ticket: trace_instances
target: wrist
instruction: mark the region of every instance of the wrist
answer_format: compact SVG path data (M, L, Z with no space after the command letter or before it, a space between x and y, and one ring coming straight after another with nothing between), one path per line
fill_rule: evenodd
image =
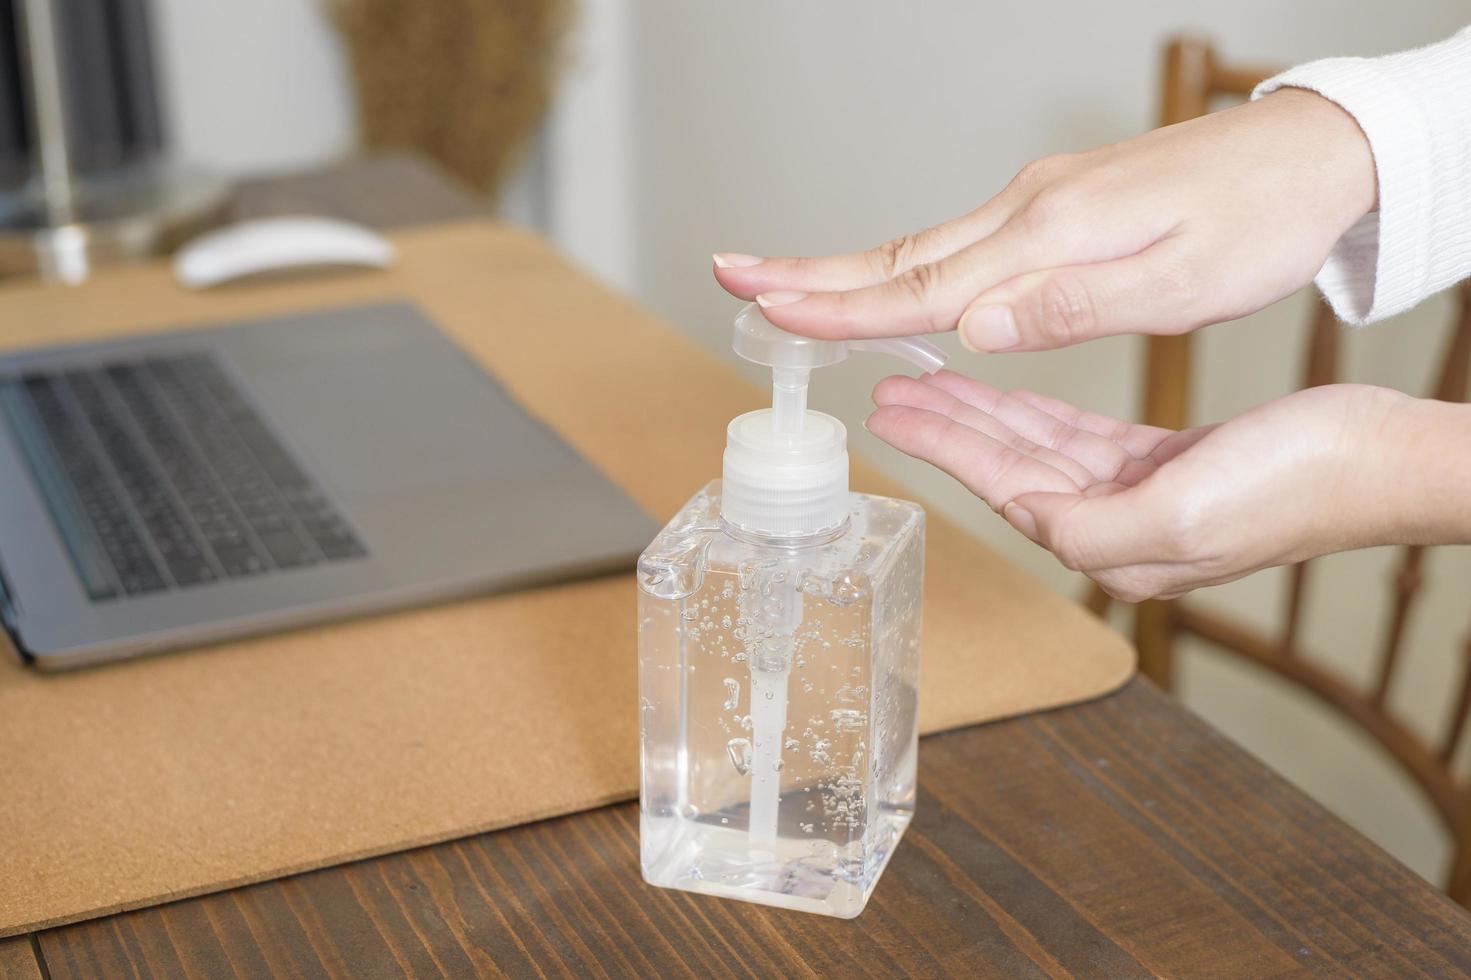
M1394 536L1383 543L1434 545L1471 543L1471 405L1408 397L1388 425L1386 435L1392 455L1386 467L1397 485L1393 504Z
M1344 230L1378 206L1377 172L1371 144L1356 120L1339 104L1307 88L1283 87L1261 98L1252 105L1280 115L1293 128L1291 142L1283 147L1285 153L1296 151L1305 163L1323 171L1323 179L1331 183L1334 196L1341 207L1338 219Z

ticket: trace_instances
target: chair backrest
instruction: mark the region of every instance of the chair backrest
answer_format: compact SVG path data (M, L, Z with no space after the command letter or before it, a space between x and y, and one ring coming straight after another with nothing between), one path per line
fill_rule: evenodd
M1471 712L1471 669L1463 669L1459 692L1447 729L1437 740L1426 740L1389 711L1386 698L1395 678L1406 628L1421 591L1424 547L1404 547L1394 582L1393 608L1386 635L1380 639L1375 684L1364 690L1300 654L1299 631L1311 562L1294 566L1289 578L1286 614L1281 632L1274 638L1185 602L1143 602L1137 610L1136 633L1142 670L1163 686L1169 686L1173 639L1181 633L1194 635L1276 672L1319 697L1371 735L1420 786L1453 837L1455 856L1446 887L1453 898L1467 905L1471 893L1471 786L1457 776L1451 763ZM1160 124L1168 125L1206 114L1218 98L1244 98L1275 70L1223 64L1206 41L1177 37L1166 44ZM1145 422L1175 429L1190 425L1191 337L1187 335L1147 339L1142 416ZM1471 377L1471 282L1458 287L1457 312L1450 325L1432 395L1439 400L1466 401ZM1304 388L1337 381L1339 325L1325 303L1318 302L1313 310L1300 378ZM1462 660L1471 668L1471 647L1468 643Z

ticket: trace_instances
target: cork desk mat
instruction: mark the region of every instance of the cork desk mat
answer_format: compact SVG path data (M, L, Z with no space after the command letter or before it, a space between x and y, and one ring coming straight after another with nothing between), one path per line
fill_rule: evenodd
M584 809L637 795L635 584L631 573L389 614L54 675L39 674L0 650L0 937ZM57 343L401 298L411 300L501 379L514 395L662 521L719 470L726 421L763 403L763 392L641 309L576 272L533 235L477 220L398 233L401 258L392 272L337 275L189 293L175 287L164 264L109 271L81 288L13 284L0 289L0 348ZM1102 695L1133 673L1134 653L1121 637L1006 563L952 524L930 515L920 721L928 733ZM873 467L855 459L854 489L899 494ZM681 411L650 417L650 394Z

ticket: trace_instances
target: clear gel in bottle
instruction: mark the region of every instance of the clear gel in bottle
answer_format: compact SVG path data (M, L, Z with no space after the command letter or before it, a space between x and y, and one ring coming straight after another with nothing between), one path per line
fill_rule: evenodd
M815 341L776 329L753 304L737 316L734 348L742 357L773 368L773 408L743 415L729 423L722 479L700 489L639 558L639 645L642 769L640 834L643 876L652 884L842 917L860 913L911 817L914 807L924 512L914 503L849 492L845 428L837 419L805 408L809 370L839 362L854 348L897 354L932 372L944 364L944 354L930 344L914 339L856 342Z

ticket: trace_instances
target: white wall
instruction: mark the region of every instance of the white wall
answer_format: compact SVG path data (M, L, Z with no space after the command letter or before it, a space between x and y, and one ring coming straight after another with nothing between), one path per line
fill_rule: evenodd
M567 41L561 84L547 121L547 232L567 255L615 286L629 292L638 291L640 263L636 240L641 200L635 192L635 168L644 158L638 152L632 89L636 48L625 0L581 0L581 14Z
M563 92L549 122L536 178L521 183L547 195L546 205L512 209L541 219L559 244L588 268L628 290L724 357L734 303L709 277L709 252L810 253L864 246L971 209L1035 156L1129 137L1154 121L1159 41L1188 29L1214 38L1229 57L1285 64L1334 53L1372 54L1444 37L1469 16L1458 0L1326 0L1086 4L896 3L891 0L745 0L741 3L583 0L585 14L569 50ZM326 160L352 147L353 127L342 58L316 0L159 0L166 73L173 89L173 124L185 155L237 172L281 169ZM1243 665L1194 649L1183 659L1182 691L1186 701L1424 874L1436 876L1445 844L1430 814L1398 773L1330 713ZM1292 382L1308 299L1300 295L1254 317L1200 334L1197 416L1215 420L1286 391ZM1392 700L1425 731L1439 730L1458 674L1457 642L1469 626L1464 582L1471 580L1471 551L1438 552L1431 564L1427 603L1413 627L1404 683ZM1000 386L1041 389L1114 414L1131 414L1136 397L1138 342L1120 338L1050 354L982 357L956 352L957 366ZM1386 614L1387 551L1331 558L1316 581L1307 626L1308 644L1338 667L1364 678ZM887 450L852 423L854 445L1033 574L1072 594L1080 585L947 478ZM1446 307L1436 303L1348 339L1347 365L1353 378L1422 391ZM814 403L856 424L884 367L855 359L815 382ZM1278 607L1280 576L1269 573L1211 592L1206 600L1259 622L1271 622ZM713 431L705 451L715 472L722 434Z
M353 105L343 53L320 1L306 0L153 0L154 26L173 150L176 157L227 174L256 174L310 167L351 151L356 137Z

